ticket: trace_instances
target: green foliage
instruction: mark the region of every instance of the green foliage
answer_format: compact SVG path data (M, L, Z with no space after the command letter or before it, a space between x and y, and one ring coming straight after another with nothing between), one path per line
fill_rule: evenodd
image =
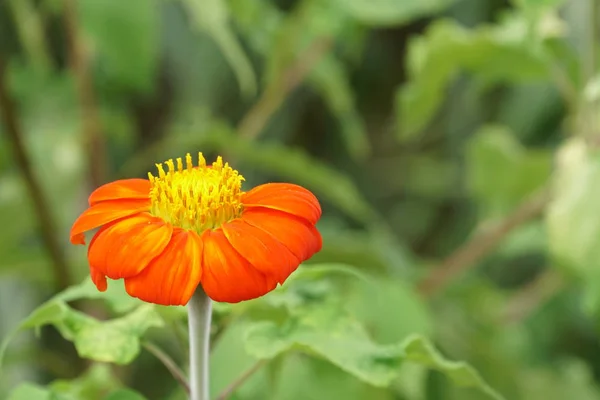
M400 24L406 23L414 19L442 10L451 4L455 0L448 0L422 1L414 0L399 2L392 0L377 0L373 1L365 0L336 0L340 8L346 12L356 20L372 26L396 26Z
M409 81L397 90L396 101L398 121L398 137L403 140L411 139L422 130L438 110L444 97L445 90L458 73L465 70L489 85L498 82L512 82L541 81L549 79L550 71L541 48L535 46L532 52L532 44L527 34L526 22L518 14L505 19L502 25L482 27L475 30L467 29L450 20L439 20L429 27L425 36L416 38L409 44L408 67ZM517 63L519 68L512 68Z
M321 202L323 248L280 287L261 298L237 304L214 303L210 360L211 398L218 398L236 381L231 400L362 400L599 399L597 366L600 305L600 242L598 128L600 124L600 51L597 0L402 0L102 0L11 0L0 3L0 82L0 164L0 398L11 400L182 400L188 397L168 368L187 370L186 308L146 305L126 294L122 281L110 281L107 292L99 293L91 281L84 248L68 245L69 227L85 207L88 195L98 184L120 178L145 177L157 162L202 150L209 159L220 154L246 177L245 190L270 180L295 182L312 190ZM66 15L73 2L81 53L89 70L76 70ZM80 284L56 288L58 269ZM436 293L424 291L423 278L442 282ZM89 112L99 115L96 127L81 119Z
M343 172L334 169L321 162L312 158L300 149L291 148L275 143L262 143L237 138L235 134L230 127L222 123L209 121L199 135L190 135L187 131L181 132L168 142L160 145L156 150L165 151L163 145L169 147L168 152L178 153L182 150L192 148L201 148L206 152L210 151L221 152L240 159L252 167L265 172L276 171L279 176L310 188L321 195L323 199L330 202L356 220L365 224L373 224L376 215L355 185ZM127 172L142 169L146 155L138 160L133 159L126 167ZM330 182L336 182L333 187Z
M194 25L197 29L206 31L215 41L234 70L238 80L242 94L246 96L254 96L256 89L256 79L252 66L247 58L241 45L229 25L229 11L225 0L210 0L206 1L194 0L181 0L182 4L187 10Z
M468 177L469 186L474 198L483 206L486 213L496 217L504 215L518 205L521 201L541 189L550 176L551 159L549 153L542 151L528 151L516 141L514 135L506 129L498 126L489 126L481 129L471 141L467 149Z
M412 330L426 330L423 321L427 312L422 309L412 314L397 316L396 325L400 321L408 331L406 335L398 337L395 343L383 345L373 342L360 322L345 310L341 298L324 274L331 271L330 267L316 265L298 272L284 290L280 290L269 296L271 303L285 305L290 316L282 323L275 321L258 321L249 325L245 339L248 352L259 359L273 359L282 353L295 349L324 358L343 370L374 386L388 386L396 379L402 364L409 361L442 371L457 385L479 389L497 399L502 398L492 390L471 367L465 364L447 361L435 350L429 341L420 335L408 334ZM397 294L366 292L360 300L367 302L368 309L376 309L377 303L390 301ZM416 298L407 291L395 305L407 309L421 307ZM363 280L363 285L375 287L375 282ZM393 315L382 315L378 320L393 319Z
M131 88L147 94L152 91L157 71L159 56L160 31L159 16L160 4L159 0L136 0L124 2L116 0L111 0L100 2L93 0L86 0L81 2L80 7L82 26L105 65L101 69L104 73L104 79L113 84L128 85L125 89Z
M70 307L67 301L89 298L112 298L111 303L123 301L123 295L115 291L98 294L89 283L85 282L78 286L70 288L51 299L35 310L25 319L21 323L12 334L8 336L0 346L0 362L12 337L23 330L36 329L46 325L53 325L65 339L72 341L80 357L100 362L110 362L118 364L128 364L140 353L140 338L149 328L162 326L163 322L152 305L140 305L132 311L121 317L107 321L100 321ZM129 305L119 305L117 309L129 309ZM125 298L126 304L131 300Z
M43 387L33 384L25 383L15 388L9 395L8 400L78 400L82 399L91 400L143 400L146 398L131 389L118 388L113 375L107 365L101 364L95 364L80 377L73 380L58 380L53 382L47 387Z

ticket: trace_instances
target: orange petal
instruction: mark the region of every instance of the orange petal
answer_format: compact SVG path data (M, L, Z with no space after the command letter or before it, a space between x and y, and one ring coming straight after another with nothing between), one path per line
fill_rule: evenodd
M96 269L92 267L90 267L90 275L93 282L99 291L103 292L107 290L107 280L105 275Z
M304 218L315 225L321 215L321 207L316 197L308 190L300 186L286 183L270 183L258 186L243 195L242 202L246 208L263 207L281 211Z
M173 231L172 226L161 219L146 213L141 213L103 227L96 233L88 249L88 259L90 266L111 279L127 278L138 274L146 267L152 259L161 254L169 242Z
M202 286L209 297L216 301L234 303L259 297L273 290L277 285L277 280L272 277L265 275L255 268L233 248L221 229L205 231L201 237L204 245Z
M277 240L270 234L254 226L249 224L242 219L237 219L222 225L223 232L233 248L255 268L268 276L272 276L281 284L285 281L290 274L299 266L300 260L287 247Z
M89 198L89 205L92 206L100 202L104 201L126 199L148 199L151 185L148 179L124 179L111 182L99 187L93 191Z
M241 218L247 223L268 233L285 246L301 261L305 261L321 249L322 245L322 239L320 234L315 227L304 219L282 212L274 210L262 208L251 208L244 211Z
M131 200L109 201L102 202L95 205L84 211L77 219L72 226L70 234L70 240L72 244L85 244L84 232L98 227L113 221L138 213L150 210L150 199L146 200Z
M139 274L133 277L125 279L126 291L132 296L147 302L164 305L186 305L199 284L202 273L202 259L203 245L198 235L194 232L176 228L171 240L163 252L157 257Z

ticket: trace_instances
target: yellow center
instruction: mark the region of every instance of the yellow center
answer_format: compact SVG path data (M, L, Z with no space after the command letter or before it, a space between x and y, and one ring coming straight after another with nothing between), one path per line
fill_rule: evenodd
M186 164L185 169L181 158L176 158L176 166L172 159L163 163L169 168L166 173L162 164L156 164L158 171L158 178L149 173L151 185L150 195L151 201L151 214L161 218L175 226L185 229L190 229L200 233L208 229L217 228L222 224L240 216L243 208L241 201L241 185L244 178L227 163L223 164L223 159L219 156L212 166L207 166L203 154L199 153L198 167L194 167L190 154L186 155L185 160Z

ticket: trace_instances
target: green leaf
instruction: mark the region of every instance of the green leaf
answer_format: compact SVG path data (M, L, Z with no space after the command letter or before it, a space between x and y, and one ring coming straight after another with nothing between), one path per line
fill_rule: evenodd
M583 278L594 276L599 279L598 272L600 268L600 209L596 206L600 198L600 155L597 151L589 149L583 139L571 139L560 149L553 187L553 199L547 210L546 220L550 250L557 266L562 267Z
M121 314L130 311L139 306L141 302L137 299L132 297L127 294L124 288L124 284L122 280L111 281L106 291L100 292L88 277L83 282L77 285L69 287L55 297L55 299L67 302L82 299L97 299L106 301L110 308L117 313Z
M145 397L138 393L132 390L128 389L120 389L118 390L113 392L106 397L105 400L145 400Z
M319 399L370 400L390 400L397 398L393 392L384 388L376 388L361 381L323 360L305 357L297 354L291 354L281 360L280 365L276 366L278 377L273 392L268 396L260 397L264 398L294 400Z
M441 11L456 1L454 0L430 0L426 1L418 0L406 0L402 1L394 0L336 0L340 8L358 21L368 25L380 27L397 26L418 18Z
M427 307L422 299L407 283L402 280L391 277L371 277L366 285L364 280L354 280L351 285L351 290L345 299L347 308L365 327L378 342L385 343L392 343L402 338L414 333L429 335L433 333L433 320Z
M144 304L123 317L107 321L99 321L69 307L65 301L83 297L81 292L85 285L81 285L77 287L67 289L35 310L11 333L7 336L0 346L0 364L10 341L20 332L27 329L38 328L45 325L54 325L65 339L73 341L79 355L96 361L123 364L129 363L136 357L140 350L140 338L149 328L161 326L162 320L152 305Z
M92 44L92 48L100 54L102 64L108 76L118 81L119 85L138 90L145 93L152 91L158 64L160 5L157 0L130 0L126 1L114 0L84 0L80 2L81 24Z
M108 365L102 364L94 364L77 378L72 380L57 380L45 387L27 383L20 385L11 392L7 400L80 400L85 399L124 400L144 400L145 398L139 394L129 389L117 389L120 384ZM106 392L112 392L107 397Z
M525 198L541 188L546 182L550 176L551 168L551 158L549 152L528 150L518 142L513 134L505 128L496 126L488 126L481 129L473 138L467 147L467 165L469 189L487 215L496 217L504 215L518 205Z
M124 317L104 322L88 322L75 331L74 343L78 353L82 357L101 362L107 362L119 364L127 364L134 360L140 351L140 338L149 328L162 326L162 321L152 305L144 305Z
M50 301L45 303L32 312L26 319L24 319L14 331L8 334L0 344L0 367L1 367L4 356L9 344L19 332L27 329L38 328L45 325L59 323L65 318L69 311L69 307L64 303L57 301Z
M229 10L225 0L181 0L197 29L206 31L215 41L230 64L234 71L238 80L242 94L246 96L253 96L256 92L256 78L253 68L235 34L229 25Z
M28 383L24 383L13 390L8 396L7 400L57 400L57 398L47 389L40 386Z
M266 296L263 301L276 305L283 304L289 311L288 317L282 321L272 320L264 320L250 323L245 336L246 349L252 356L262 359L270 359L290 350L296 349L326 360L361 380L374 386L384 387L390 385L398 376L401 366L406 362L412 362L438 370L445 374L458 386L475 388L495 399L503 398L491 389L471 367L464 363L448 361L442 357L423 336L411 334L401 341L402 337L397 337L392 344L379 344L374 342L357 319L348 312L346 299L340 296L335 287L331 285L328 268L317 268L313 271L309 268L302 269L301 276L296 276L283 287ZM431 329L422 323L410 322L416 330L426 330ZM402 317L398 315L398 320L402 323ZM386 318L393 318L393 315L387 315Z
M271 322L257 323L248 330L246 338L248 351L257 358L272 358L294 347L303 348L325 358L342 369L375 386L387 386L396 377L396 373L403 360L401 350L393 346L378 346L370 341L366 334L358 324L350 319L341 319L338 315L339 310L323 307L318 310L313 310L312 316L305 315L301 320L293 320L280 327Z
M116 390L121 385L118 378L115 375L111 367L107 364L93 363L86 371L75 379L69 380L62 379L54 381L48 386L50 390L57 395L69 400L90 399L103 399L106 393Z
M479 28L475 30L466 30L453 21L439 20L432 24L424 35L413 39L409 45L407 66L409 75L409 81L400 87L396 94L396 113L398 120L398 137L402 140L410 139L423 129L441 105L446 88L454 77L464 69L488 84L504 82L543 81L549 79L549 72L542 54L538 51L532 51L532 45L525 34L526 30L513 25L519 25L522 21L510 20L504 25Z

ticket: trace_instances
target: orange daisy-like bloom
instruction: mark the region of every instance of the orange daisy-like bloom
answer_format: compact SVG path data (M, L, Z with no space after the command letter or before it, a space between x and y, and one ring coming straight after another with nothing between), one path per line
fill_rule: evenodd
M315 226L321 215L320 203L311 192L297 185L282 183L272 183L261 185L247 192L242 192L241 185L244 178L220 158L209 166L200 152L198 167L194 166L190 154L186 156L184 168L182 158L163 163L169 168L165 173L162 164L157 164L158 176L149 175L149 179L129 179L112 182L98 188L89 197L89 208L82 213L71 228L70 241L74 244L85 244L84 232L99 227L88 248L88 256L91 278L100 292L107 289L107 278L124 279L126 291L132 296L148 302L165 305L186 305L199 284L209 297L216 301L233 303L262 296L284 282L299 265L321 249L322 239Z

